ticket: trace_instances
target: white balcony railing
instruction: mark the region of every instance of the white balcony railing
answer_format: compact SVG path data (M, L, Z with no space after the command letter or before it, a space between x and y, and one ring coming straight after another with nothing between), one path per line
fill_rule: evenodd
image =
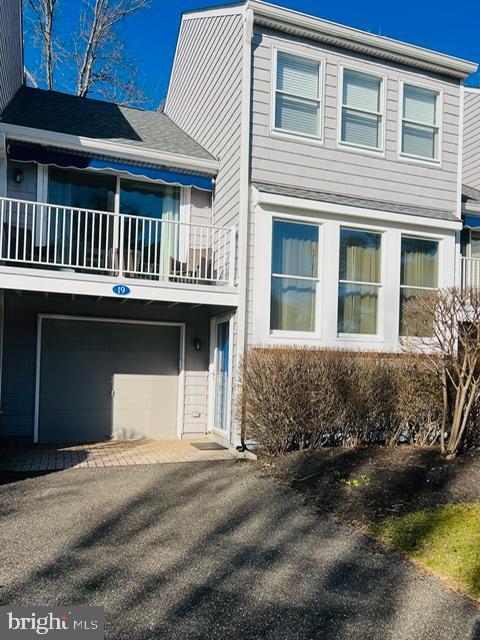
M475 258L461 257L462 269L462 287L480 287L480 258Z
M0 197L0 261L4 264L13 264L40 268L118 276L167 282L179 282L233 287L233 279L236 244L236 229L160 219L60 206Z

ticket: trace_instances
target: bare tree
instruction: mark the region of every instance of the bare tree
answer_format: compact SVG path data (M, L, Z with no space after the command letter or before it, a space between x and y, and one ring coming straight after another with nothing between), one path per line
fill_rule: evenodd
M46 84L49 89L55 88L57 83L54 72L58 61L57 51L62 51L62 67L63 77L70 79L72 92L83 97L95 92L110 100L126 103L137 104L144 102L145 97L139 85L136 66L118 32L119 25L133 14L150 6L150 0L84 0L80 14L78 27L69 33L68 41L62 42L53 27L57 17L57 9L65 0L26 0L32 12L34 42L40 48L42 60L46 70Z
M425 360L441 381L443 396L443 415L441 431L441 443L442 453L453 458L461 448L472 414L472 410L479 399L480 387L480 290L476 288L451 288L426 292L409 300L405 307L405 316L403 346L409 350L421 350L425 356Z
M53 89L54 83L54 66L55 62L54 47L54 36L53 29L55 13L57 8L57 0L27 0L27 4L31 9L33 17L33 35L37 46L41 49L43 62L45 69L47 89Z
M133 102L141 100L137 87L135 67L129 63L125 51L124 43L119 40L116 30L117 25L136 12L149 6L151 0L85 0L84 10L81 17L80 38L84 45L83 49L77 57L77 64L78 70L76 91L77 95L84 97L95 88L108 98L113 99L124 91L126 99Z

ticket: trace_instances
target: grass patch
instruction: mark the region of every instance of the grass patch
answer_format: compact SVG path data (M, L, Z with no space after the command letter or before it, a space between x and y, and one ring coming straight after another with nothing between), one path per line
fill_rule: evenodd
M398 517L390 517L378 523L368 525L369 532L389 547L407 555L437 575L448 580L473 597L480 599L480 502L446 505L431 510L419 511Z

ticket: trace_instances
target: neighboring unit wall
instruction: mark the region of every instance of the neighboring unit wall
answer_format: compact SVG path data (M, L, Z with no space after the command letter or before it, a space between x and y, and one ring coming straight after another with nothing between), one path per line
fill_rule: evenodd
M225 226L237 225L239 206L240 115L241 108L243 15L233 9L231 15L213 15L191 14L182 20L175 59L165 108L165 112L170 118L221 162L219 173L217 177L214 202L214 224Z
M463 154L463 176L462 183L475 188L480 189L480 89L475 89L465 88L464 107L464 131Z
M346 195L457 212L457 200L459 129L460 81L408 68L298 38L256 26L254 32L253 51L252 130L251 172L252 180ZM280 49L286 45L293 52L319 55L326 61L324 89L323 140L319 141L293 136L279 135L270 131L273 119L272 84L272 52L274 44ZM386 125L385 148L383 154L346 147L339 148L337 142L338 119L340 115L339 102L339 74L341 65L386 76ZM422 162L399 157L400 80L440 90L443 103L442 155L441 164Z
M3 363L0 430L0 438L16 438L32 441L34 420L37 332L37 314L57 314L137 320L186 322L185 358L184 437L197 436L205 433L207 422L209 316L197 310L190 312L185 310L181 312L158 305L146 305L133 302L122 306L119 301L106 301L94 302L86 297L72 299L66 296L51 296L47 298L39 294L5 292ZM193 338L199 338L203 346L200 351L194 351Z
M22 84L23 78L23 41L21 0L0 0L0 113L5 108Z
M6 193L7 197L22 200L37 201L37 165L34 163L24 163L8 160L7 165L7 186ZM14 177L17 170L22 171L22 179L20 183L15 182Z

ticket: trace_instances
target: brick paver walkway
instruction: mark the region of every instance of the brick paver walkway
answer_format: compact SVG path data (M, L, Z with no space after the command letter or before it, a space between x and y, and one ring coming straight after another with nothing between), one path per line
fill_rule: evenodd
M0 446L0 470L21 471L38 471L59 470L71 468L90 468L148 464L222 460L231 459L232 455L227 449L211 450L198 450L191 443L204 442L209 442L204 439L196 440L128 440L72 445L60 445Z

